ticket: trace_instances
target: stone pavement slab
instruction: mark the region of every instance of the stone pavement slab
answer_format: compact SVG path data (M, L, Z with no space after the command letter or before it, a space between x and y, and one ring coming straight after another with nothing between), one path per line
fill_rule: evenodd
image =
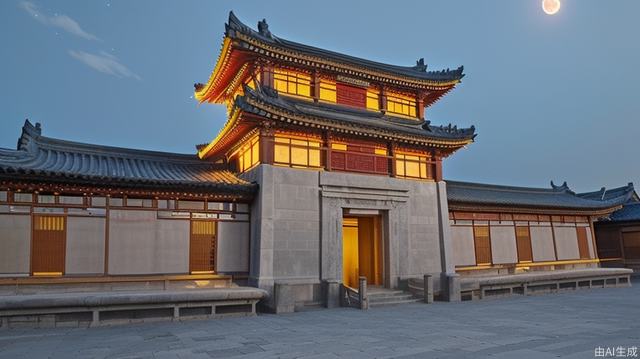
M213 320L195 320L179 322L159 322L84 329L0 329L0 359L9 358L231 358L247 359L254 358L498 358L594 358L594 348L610 346L640 347L640 283L634 282L635 287L585 290L543 296L521 297L457 303L414 304L377 308L366 311L344 308L277 315L266 314L251 318L232 318Z

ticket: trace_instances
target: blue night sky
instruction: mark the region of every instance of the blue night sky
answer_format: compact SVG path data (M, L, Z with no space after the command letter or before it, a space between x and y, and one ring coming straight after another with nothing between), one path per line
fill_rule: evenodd
M476 142L445 161L445 178L502 184L548 187L549 180L567 181L573 189L582 191L623 185L632 180L640 187L640 168L637 161L640 103L639 93L640 27L640 0L562 0L562 8L556 16L544 15L539 0L462 1L454 0L382 3L325 0L312 2L294 1L16 1L8 0L0 2L0 110L0 147L14 148L25 118L42 123L45 136L99 144L195 154L194 144L210 141L226 119L223 105L198 105L193 98L193 82L206 82L218 55L229 10L233 10L242 21L253 26L264 16L276 36L373 60L401 65L412 65L423 56L431 70L464 65L466 76L455 90L426 111L433 124L475 125L479 134Z

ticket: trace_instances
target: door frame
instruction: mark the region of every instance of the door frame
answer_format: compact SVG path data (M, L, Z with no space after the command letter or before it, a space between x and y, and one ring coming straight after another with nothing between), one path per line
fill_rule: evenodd
M189 259L189 274L208 274L217 273L218 266L218 221L211 219L189 219L189 247L188 251ZM212 270L207 271L203 271L193 270L192 267L191 255L193 232L193 222L209 222L213 223L213 237L213 249L214 255L213 266Z

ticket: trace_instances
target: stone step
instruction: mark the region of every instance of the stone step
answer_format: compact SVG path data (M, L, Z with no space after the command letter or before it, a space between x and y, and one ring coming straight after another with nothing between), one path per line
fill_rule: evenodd
M371 302L368 304L372 307L388 306L393 305L400 305L414 303L422 301L420 300L422 299L414 298L410 298L412 299L398 300L392 300L376 302Z
M400 290L391 290L387 291L371 292L367 291L367 296L372 297L387 297L397 295L403 295L407 294L407 293Z
M412 294L407 293L403 293L401 294L392 295L380 296L368 296L369 302L372 303L389 301L396 300L403 300L412 299L414 298Z

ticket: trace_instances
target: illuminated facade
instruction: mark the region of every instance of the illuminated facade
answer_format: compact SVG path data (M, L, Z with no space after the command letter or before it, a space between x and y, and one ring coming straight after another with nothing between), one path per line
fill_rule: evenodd
M225 104L228 118L224 126L209 143L197 146L197 156L144 151L76 143L45 137L38 124L25 123L17 150L0 150L0 274L7 277L183 275L212 279L225 276L239 283L265 289L270 295L263 303L266 308L280 312L307 305L337 306L344 286L354 288L361 276L377 287L407 289L409 280L432 274L436 296L455 300L457 288L449 284L460 274L520 272L534 268L551 269L576 265L599 266L591 223L619 208L623 197L602 201L579 197L564 186L544 190L443 181L443 160L475 140L475 129L432 125L425 114L429 107L460 83L464 69L429 71L421 58L411 67L388 65L299 44L274 36L263 19L255 31L230 14L217 62L206 84L195 84L195 97L200 103Z
M228 110L228 121L213 141L199 147L198 156L203 160L227 164L243 179L260 187L252 206L251 248L252 253L249 283L274 293L267 305L278 308L277 287L287 288L295 305L322 303L329 306L337 304L340 284L356 287L359 276L365 276L370 284L393 288L403 285L408 278L433 272L438 289L446 297L445 279L455 271L448 249L446 191L442 176L442 159L474 141L474 128L460 129L454 126L435 126L425 119L425 110L459 83L463 76L462 67L451 71L429 71L421 58L414 66L406 67L387 65L311 47L276 37L269 30L265 21L261 21L256 32L230 14L220 54L209 80L204 84L196 84L195 97L202 103L225 104Z

